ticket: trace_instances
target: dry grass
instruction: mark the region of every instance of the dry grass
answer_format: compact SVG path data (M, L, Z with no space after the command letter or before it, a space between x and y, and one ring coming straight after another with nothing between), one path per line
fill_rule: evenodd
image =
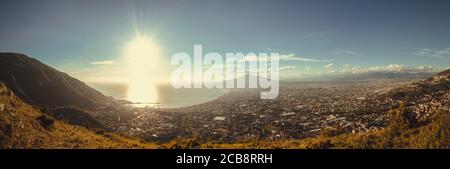
M151 143L135 138L130 138L107 132L103 132L100 134L82 127L73 126L60 121L55 121L50 128L45 128L38 122L37 118L44 115L44 114L31 106L24 103L14 96L0 95L0 104L4 105L5 109L0 112L0 135L1 139L0 146L2 148L83 148L87 149L92 148L159 148L158 144Z

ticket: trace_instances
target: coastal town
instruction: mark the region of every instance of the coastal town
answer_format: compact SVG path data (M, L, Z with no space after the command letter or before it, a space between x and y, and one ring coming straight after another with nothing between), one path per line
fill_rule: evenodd
M160 141L167 141L179 137L196 137L201 140L213 140L223 142L234 142L252 139L269 139L274 140L297 139L317 136L324 133L350 133L371 132L383 129L388 123L390 114L385 113L389 108L398 102L381 96L394 89L415 82L412 80L382 80L378 81L347 82L333 83L322 82L288 83L282 85L279 97L273 100L259 100L259 90L246 90L232 91L212 101L202 104L180 108L132 108L117 110L117 115L111 118L117 118L117 123L110 126L114 130L124 134L143 138L147 140Z

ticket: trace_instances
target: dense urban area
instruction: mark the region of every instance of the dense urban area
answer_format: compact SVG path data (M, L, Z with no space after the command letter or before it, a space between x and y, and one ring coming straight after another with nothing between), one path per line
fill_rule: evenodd
M232 91L211 102L188 107L167 109L159 108L134 108L111 104L101 109L99 113L109 109L113 115L109 121L115 121L109 125L113 130L127 135L140 137L154 141L166 141L185 136L196 137L204 141L213 140L227 143L258 138L274 140L296 139L316 136L325 130L346 133L356 133L376 131L385 128L391 115L386 112L399 101L386 96L390 90L411 87L417 84L417 80L375 80L373 81L347 82L322 82L286 83L282 85L278 99L272 100L259 100L259 91L254 90L240 91ZM432 101L427 101L424 97L425 103L414 107L413 111L418 112L418 116L427 116L419 114L425 110L445 106ZM447 101L439 101L448 104L448 92L446 97Z

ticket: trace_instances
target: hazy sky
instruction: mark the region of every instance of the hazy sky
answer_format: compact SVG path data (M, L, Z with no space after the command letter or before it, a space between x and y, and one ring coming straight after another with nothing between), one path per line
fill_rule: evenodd
M164 56L168 61L175 52L192 52L194 44L202 44L205 52L212 51L221 53L230 52L276 52L304 60L286 61L280 64L286 68L282 74L288 78L299 78L311 75L345 72L358 72L370 70L426 69L431 65L435 70L450 67L450 0L318 0L266 1L258 0L236 1L225 0L199 1L169 1L69 0L25 0L0 0L0 52L21 52L85 80L95 77L101 78L121 73L120 62L125 44L135 38L136 28L151 37L161 48Z

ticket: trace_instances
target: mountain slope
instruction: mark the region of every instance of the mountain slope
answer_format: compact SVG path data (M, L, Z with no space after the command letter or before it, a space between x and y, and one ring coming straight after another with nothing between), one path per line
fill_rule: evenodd
M450 111L450 69L435 74L431 77L425 80L411 84L403 86L388 93L385 97L389 98L395 101L405 103L406 111L410 113L410 116L415 118L418 122L429 121L430 119L436 111L441 110L448 112Z
M118 135L98 130L95 132L82 127L74 126L65 123L54 119L37 110L31 106L23 102L12 93L4 84L0 83L0 148L157 148L156 144L147 143L140 140L123 137Z
M64 73L50 67L34 59L22 54L14 53L0 53L0 80L8 87L19 97L26 102L34 105L54 107L65 106L72 106L86 108L90 108L95 107L96 104L99 104L110 99L99 92L80 81Z

